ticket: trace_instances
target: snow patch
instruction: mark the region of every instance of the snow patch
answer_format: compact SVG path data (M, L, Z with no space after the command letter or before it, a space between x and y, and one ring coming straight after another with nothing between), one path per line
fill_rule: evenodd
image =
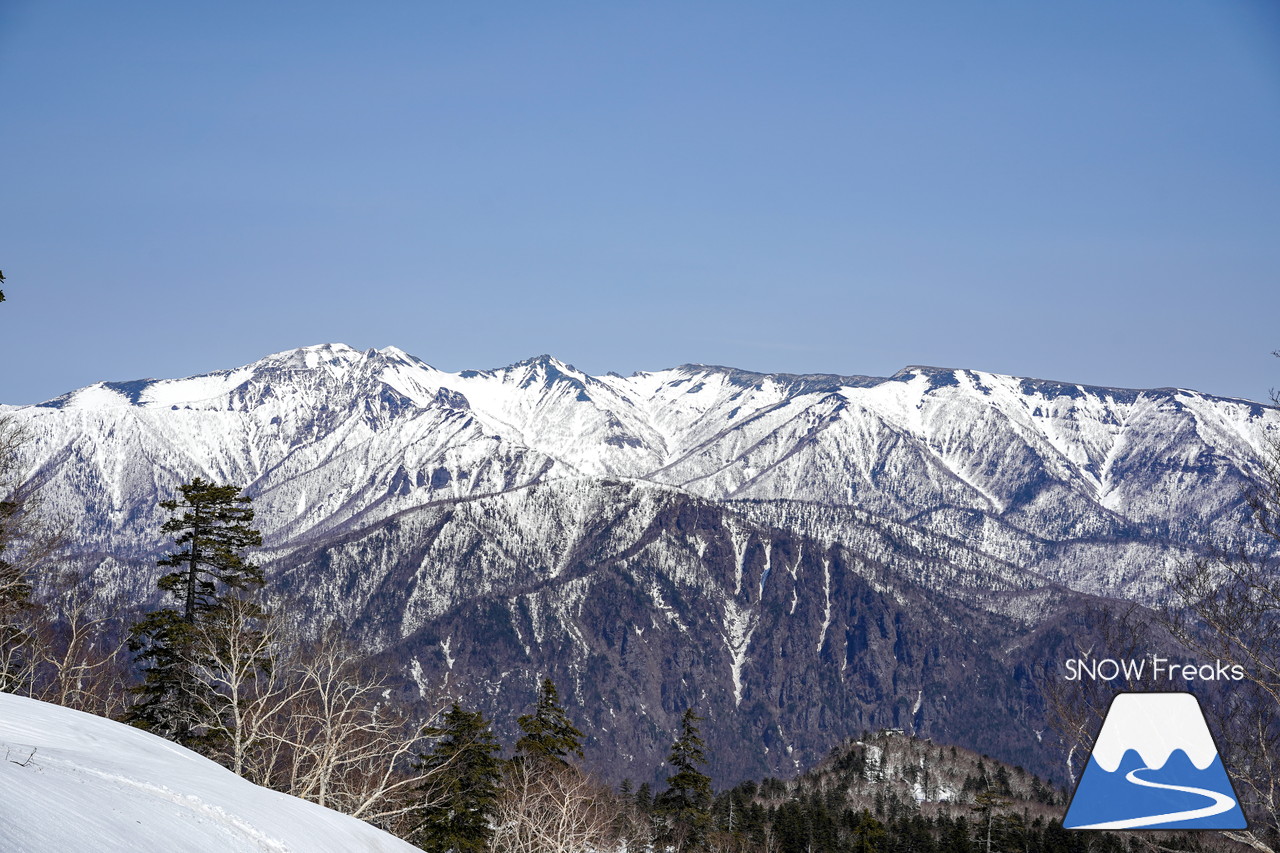
M831 585L830 562L830 558L824 558L823 562L824 576L824 593L825 599L824 612L824 616L816 651L821 654L831 620Z
M741 672L747 656L747 650L756 626L755 614L733 601L725 601L724 624L725 628L724 641L730 654L730 663L735 701L735 706L740 706L742 695Z

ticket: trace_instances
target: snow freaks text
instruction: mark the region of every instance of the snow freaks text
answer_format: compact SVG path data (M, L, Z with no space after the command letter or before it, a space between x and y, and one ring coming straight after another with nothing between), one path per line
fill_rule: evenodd
M1225 664L1220 660L1210 663L1180 663L1154 654L1147 657L1123 659L1108 658L1097 660L1090 658L1069 659L1064 662L1066 681L1098 680L1108 682L1121 678L1131 682L1147 679L1153 681L1241 681L1246 677L1242 666Z

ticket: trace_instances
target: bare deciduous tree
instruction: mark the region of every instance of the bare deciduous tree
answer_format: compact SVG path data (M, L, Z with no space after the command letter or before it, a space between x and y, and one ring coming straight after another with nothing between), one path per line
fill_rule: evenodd
M743 833L716 831L709 834L706 843L707 853L776 853L778 846L771 823L766 823L762 830L763 836L761 842L754 841Z
M37 637L39 675L34 698L106 717L113 717L123 712L127 704L125 656L126 641L123 633L116 631L121 602L99 602L89 583L78 573L68 570L56 576L45 591L42 618Z
M609 789L576 767L554 762L517 762L512 764L505 776L503 793L494 822L492 849L512 853L578 853L585 850L607 850L618 841L616 818L620 806Z
M1268 853L1280 848L1280 439L1273 437L1265 447L1263 462L1246 497L1250 521L1237 540L1181 567L1171 579L1172 601L1162 614L1166 626L1183 644L1204 659L1215 659L1240 668L1244 679L1223 692L1217 714L1220 746L1254 831L1224 833L1228 837ZM1272 401L1280 406L1280 397L1273 390Z
M408 770L421 745L425 721L412 719L386 699L387 685L381 676L366 671L357 655L332 631L300 656L298 671L303 697L289 719L290 730L287 740L293 752L289 770L289 792L374 823L389 821L412 810L402 802L401 794L430 782L426 777Z
M236 773L260 784L267 784L285 746L288 715L294 712L305 690L289 650L260 606L250 599L236 598L229 601L194 628L187 665L197 681L205 687L191 696L195 717L206 731L207 753Z
M332 630L318 640L305 641L250 601L228 604L196 632L191 664L200 681L210 688L197 695L199 715L209 730L212 757L252 781L386 827L423 804L423 796L408 797L411 790L430 787L430 774L414 771L412 759L421 749L425 721L415 719L389 701L386 681L360 663L362 656Z
M1193 561L1176 572L1172 584L1176 603L1164 612L1165 622L1182 643L1203 659L1240 667L1245 679L1221 691L1215 712L1219 740L1245 811L1258 831L1247 833L1228 833L1229 837L1270 853L1280 842L1280 567L1274 557L1257 548L1241 546ZM1260 528L1280 542L1275 505L1255 495L1251 501ZM1280 496L1280 473L1274 470L1265 487Z
M1120 691L1147 691L1177 689L1167 684L1153 683L1149 668L1144 668L1142 677L1131 678L1129 673L1123 671L1112 681L1083 678L1067 681L1064 672L1057 669L1045 673L1040 685L1040 692L1045 701L1047 721L1062 742L1069 787L1073 788L1083 770L1112 699ZM1071 638L1068 655L1088 660L1135 660L1166 649L1170 640L1154 621L1152 612L1137 605L1117 605L1109 607L1101 606L1093 607L1078 615L1077 622L1082 637Z
M62 530L50 520L47 513L39 513L35 491L38 483L22 478L20 452L30 437L12 415L0 417L0 690L30 694L34 690L40 666L39 636L41 625L47 620L33 594L35 574L51 564L64 539Z

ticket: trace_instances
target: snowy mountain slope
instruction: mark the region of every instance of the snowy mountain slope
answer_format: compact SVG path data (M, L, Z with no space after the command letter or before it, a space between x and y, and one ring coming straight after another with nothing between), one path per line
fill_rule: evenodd
M0 848L11 853L61 853L65 851L91 851L247 853L408 853L418 848L360 821L302 800L253 785L207 759L167 741L124 724L10 694L0 694Z
M545 355L499 370L445 373L394 348L360 353L342 345L322 345L272 355L245 367L187 379L96 384L40 405L14 409L34 436L27 467L49 505L89 521L81 550L145 565L160 545L157 501L193 475L244 485L253 496L268 545L291 549L437 501L480 496L554 478L625 477L672 485L711 499L783 500L852 508L969 540L995 560L1011 561L1028 538L1062 545L1041 568L1062 582L1088 592L1151 597L1164 566L1204 541L1239 529L1242 495L1266 442L1280 435L1280 412L1267 406L1173 389L1130 391L1030 380L964 370L909 368L890 378L766 375L695 365L631 376L592 377ZM1123 540L1145 543L1119 572L1099 564L1087 545Z
M801 501L731 501L728 505L751 519L807 535L825 543L839 543L890 564L913 580L956 593L977 592L978 598L1007 589L1033 588L1048 582L1077 588L1098 589L1142 601L1159 601L1166 593L1165 573L1196 554L1192 546L1169 541L1140 526L1113 523L1103 534L1095 532L1053 540L1034 535L993 513L970 509L948 508L925 513L910 521L900 521L853 507L832 506ZM915 552L934 561L926 564L926 574L919 575L913 563L900 559L903 552ZM964 575L947 574L947 567L964 567Z
M76 524L75 556L103 593L141 602L155 599L155 557L165 549L159 503L194 475L244 486L254 498L271 584L310 625L339 621L411 691L459 690L499 720L529 701L539 673L553 673L590 736L592 757L626 755L624 766L651 769L660 762L679 714L692 702L713 711L709 742L734 761L715 769L721 781L792 770L863 727L907 728L1045 769L1033 680L1091 594L1158 599L1167 567L1241 527L1243 495L1267 442L1280 436L1280 410L1176 389L1128 391L916 366L890 377L766 375L696 364L628 377L590 376L546 355L497 370L444 373L394 348L364 352L327 344L272 355L246 367L185 379L96 384L38 406L10 409L32 436L23 465L48 507Z
M484 498L420 508L290 555L269 568L278 586L304 605L290 611L315 627L336 621L402 679L412 696L459 695L480 706L514 740L513 719L532 698L543 675L552 675L588 739L588 758L606 757L609 776L646 778L663 759L684 708L695 704L708 718L702 729L713 751L715 777L731 781L810 765L838 738L888 726L1014 756L1019 763L1049 772L1047 755L1036 738L1038 713L1028 709L1026 674L1040 662L1020 652L1019 637L1048 616L1084 608L1085 597L1008 565L998 572L973 551L910 529L880 531L847 547L757 523L731 505L640 482L578 479L544 483Z

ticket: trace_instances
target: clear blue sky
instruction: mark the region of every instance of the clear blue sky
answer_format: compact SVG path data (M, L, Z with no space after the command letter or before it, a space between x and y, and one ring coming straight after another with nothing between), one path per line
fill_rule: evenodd
M1174 385L1259 399L1280 382L1280 297L1280 5L1270 0L702 2L85 2L0 0L0 258L9 299L0 309L0 402L31 403L101 379L177 376L242 364L276 350L335 340L363 348L394 344L444 369L495 367L546 351L591 372L648 370L694 361L768 371L889 374L909 363L933 364L1127 387Z

